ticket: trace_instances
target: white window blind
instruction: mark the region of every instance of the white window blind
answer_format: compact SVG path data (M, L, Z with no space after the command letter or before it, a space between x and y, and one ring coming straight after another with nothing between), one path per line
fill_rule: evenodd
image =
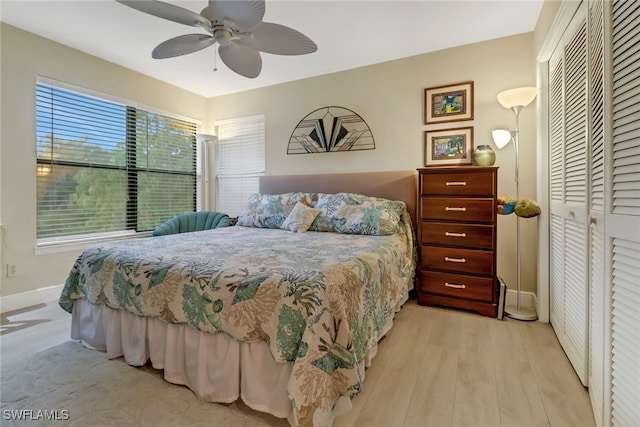
M265 145L264 116L252 116L216 122L218 140L217 144L216 167L217 174L216 185L216 210L226 213L232 216L238 216L241 212L249 195L258 192L259 179L265 172Z
M36 88L37 174L37 238L45 241L62 241L80 236L127 231L135 232L151 230L176 214L196 210L197 162L196 123L146 111L130 106L48 84L38 82Z

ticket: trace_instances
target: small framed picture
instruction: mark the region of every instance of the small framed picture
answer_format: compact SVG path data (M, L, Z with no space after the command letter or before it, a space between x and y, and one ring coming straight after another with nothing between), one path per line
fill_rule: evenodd
M447 129L443 130L425 131L424 146L424 166L463 165L471 164L471 151L473 144L473 127L462 127L464 128Z
M473 87L474 83L471 81L462 83L425 89L424 102L424 124L431 124L458 121L473 120L473 108L474 102Z

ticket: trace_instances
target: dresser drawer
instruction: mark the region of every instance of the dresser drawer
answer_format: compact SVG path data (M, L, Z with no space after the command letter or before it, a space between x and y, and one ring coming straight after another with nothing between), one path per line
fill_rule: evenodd
M481 249L493 250L494 225L478 225L456 223L438 222L422 222L421 227L420 243L426 244L448 246L456 246Z
M472 222L479 222L494 223L497 209L493 198L459 198L423 197L420 201L420 210L422 219Z
M420 184L421 194L438 195L460 195L493 196L496 190L495 187L494 175L492 171L466 172L462 172L436 173L420 174Z
M495 274L494 269L494 255L493 251L466 249L446 247L422 246L420 251L421 257L420 266L425 269L436 270L442 270L461 273L467 273L492 276Z
M494 282L493 278L487 277L479 277L456 274L452 274L428 271L420 271L419 292L436 294L489 302L493 302L494 292Z

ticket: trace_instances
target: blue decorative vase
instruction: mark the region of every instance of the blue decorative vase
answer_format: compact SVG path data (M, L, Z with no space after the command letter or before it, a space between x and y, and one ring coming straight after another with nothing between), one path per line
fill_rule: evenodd
M472 164L479 166L490 166L494 165L495 161L495 153L489 145L479 145L473 150L472 155Z

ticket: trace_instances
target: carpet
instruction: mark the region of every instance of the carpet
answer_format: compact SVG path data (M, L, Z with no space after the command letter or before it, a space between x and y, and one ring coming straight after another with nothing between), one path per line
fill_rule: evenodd
M252 410L240 401L228 405L202 401L188 388L168 383L161 378L162 372L149 367L133 367L126 364L122 358L109 360L104 353L84 348L79 342L69 341L9 365L1 367L0 398L0 424L16 426L137 426L259 426L288 425L288 422Z

